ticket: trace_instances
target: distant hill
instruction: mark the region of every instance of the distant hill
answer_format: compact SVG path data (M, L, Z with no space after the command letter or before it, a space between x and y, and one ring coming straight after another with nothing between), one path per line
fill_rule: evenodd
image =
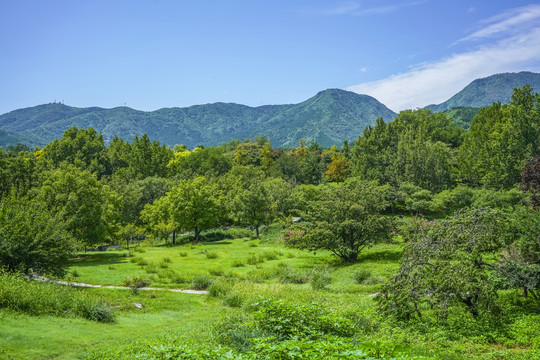
M313 97L299 104L252 107L231 103L218 103L179 108L165 108L150 112L139 111L126 107L119 107L111 109L94 108L76 108L57 103L42 105L13 111L0 116L0 127L7 135L2 137L0 132L0 146L10 145L10 141L1 141L5 138L10 140L17 139L30 146L42 146L56 138L60 138L65 130L74 126L81 128L92 127L101 132L105 139L110 139L116 134L129 141L137 134L147 133L151 139L169 145L184 144L191 148L200 145L213 146L235 139L245 139L259 135L268 137L274 147L287 147L295 145L303 138L316 141L323 146L340 145L345 140L354 141L367 126L375 123L376 118L381 117L390 122L396 114L372 97L338 89L329 89L318 93Z
M478 108L488 106L494 102L509 103L514 88L523 86L528 83L535 91L540 92L540 73L520 72L518 73L505 73L493 75L488 77L475 80L468 85L462 90L443 103L436 105L430 105L425 107L436 112L441 112L456 107L471 107Z

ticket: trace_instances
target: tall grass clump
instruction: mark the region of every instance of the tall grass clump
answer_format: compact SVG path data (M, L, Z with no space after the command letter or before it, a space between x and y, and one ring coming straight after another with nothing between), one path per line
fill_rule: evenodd
M317 267L319 268L314 268L311 272L310 276L311 280L311 285L314 290L322 290L326 288L326 286L330 284L332 280L330 270L326 267Z
M90 295L82 290L78 290L67 286L46 282L42 282L31 280L19 274L10 274L0 270L0 308L7 308L17 312L33 315L50 315L64 317L80 317L95 321L104 322L115 322L115 316L114 310L107 304L101 300Z
M195 277L192 282L191 287L196 290L204 290L208 288L213 282L213 281L209 276L205 275L200 275L196 277Z

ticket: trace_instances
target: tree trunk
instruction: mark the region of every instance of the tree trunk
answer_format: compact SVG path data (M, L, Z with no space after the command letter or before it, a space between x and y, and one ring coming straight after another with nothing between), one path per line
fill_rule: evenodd
M199 241L199 235L200 233L198 227L195 227L194 230L195 240L194 238L195 243L198 243Z
M173 230L173 234L172 243L173 247L175 244L175 230Z
M259 225L254 226L256 227L256 237L259 238Z

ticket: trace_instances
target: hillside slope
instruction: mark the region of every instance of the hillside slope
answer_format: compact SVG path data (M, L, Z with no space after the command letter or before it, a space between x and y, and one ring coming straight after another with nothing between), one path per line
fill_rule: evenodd
M54 139L61 137L65 130L74 126L81 128L93 127L104 135L104 139L110 139L116 134L125 139L130 140L137 134L147 133L152 139L168 145L183 144L192 147L199 145L213 146L235 139L244 139L260 135L268 137L274 147L286 147L296 145L301 138L318 141L322 146L339 145L346 139L352 142L361 134L366 126L374 123L377 117L383 117L387 121L392 120L396 114L372 97L337 89L329 89L318 93L313 97L299 104L252 107L231 103L218 103L192 106L184 108L165 108L150 112L139 111L126 107L119 107L111 109L95 108L76 108L57 103L16 110L0 116L0 129L23 138L26 144L42 146Z
M520 72L518 73L508 73L496 74L488 77L475 80L468 85L462 90L443 103L436 105L430 105L425 107L439 113L455 107L472 107L477 108L491 105L494 102L508 103L515 87L521 87L526 84L530 84L535 91L540 92L540 73Z

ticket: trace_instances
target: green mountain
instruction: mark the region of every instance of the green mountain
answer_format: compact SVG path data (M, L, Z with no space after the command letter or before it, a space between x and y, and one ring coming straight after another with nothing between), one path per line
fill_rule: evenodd
M540 92L540 73L524 72L518 73L505 73L493 75L488 77L475 80L468 85L462 90L443 103L436 105L430 105L426 107L436 112L441 112L454 107L473 107L478 108L491 105L494 102L509 103L514 88L523 86L529 83L533 89Z
M94 108L76 108L57 103L42 105L13 111L0 116L0 129L22 139L24 144L42 146L56 138L60 138L65 130L74 126L81 128L92 127L101 132L105 139L111 139L115 134L130 141L136 134L147 133L150 138L171 146L175 144L184 144L191 148L198 145L214 146L235 139L245 139L260 135L269 138L274 147L286 147L296 145L301 138L316 141L323 146L340 145L345 140L354 141L363 131L367 125L372 125L379 116L388 121L392 120L396 114L372 97L337 89L329 89L318 93L313 97L299 104L252 107L231 103L218 103L179 108L165 108L150 112L139 111L126 107L119 107L111 109ZM0 141L0 146L5 146L9 144Z

